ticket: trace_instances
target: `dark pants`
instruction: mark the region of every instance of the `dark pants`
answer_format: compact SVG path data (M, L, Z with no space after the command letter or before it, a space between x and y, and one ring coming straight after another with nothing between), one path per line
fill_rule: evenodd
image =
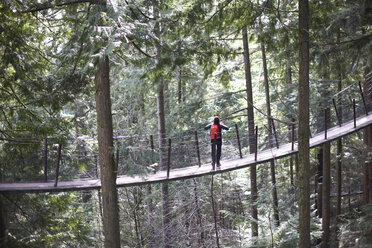
M214 145L214 141L215 140L211 139L211 147L212 161L213 163L217 162L218 163L220 162L221 154L222 143L222 139L220 138L218 139L216 139L217 155L215 152L214 147L213 143Z

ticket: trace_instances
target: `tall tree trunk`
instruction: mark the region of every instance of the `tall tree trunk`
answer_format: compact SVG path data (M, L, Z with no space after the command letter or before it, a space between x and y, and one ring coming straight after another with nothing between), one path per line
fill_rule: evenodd
M156 248L155 241L155 234L154 229L152 223L152 216L154 213L154 207L152 199L152 187L150 183L148 186L147 184L147 198L148 200L147 204L148 208L148 223L149 229L147 232L147 239L149 240L147 246L149 248Z
M1 194L0 196L0 247L5 247L6 237L7 237L6 233L6 224L4 210L3 196Z
M320 192L322 186L323 188L322 182L323 184L323 164L324 160L323 157L324 151L323 153L324 147L324 146L318 148L317 158L318 162L317 165L317 170L315 176L315 190L317 194L316 200L316 204L317 213L320 218L322 218L322 196L323 192ZM319 188L320 190L317 189Z
M105 248L120 248L119 214L118 209L115 165L114 160L113 133L111 107L109 73L109 59L107 55L100 63L98 71L97 71L95 80L96 88L96 102L97 122L98 136L99 160L101 175L102 194L103 204L103 222L105 239L104 244Z
M336 215L340 215L341 213L341 208L342 190L342 164L341 160L342 152L342 138L341 138L337 140L337 165L336 169L337 173L337 196L336 211Z
M249 137L249 141L250 153L255 153L255 128L254 123L253 100L252 85L250 64L249 47L248 41L247 28L243 26L242 33L244 52L245 78L246 80L247 104L248 126ZM250 168L250 173L251 195L251 216L253 220L251 224L252 230L252 237L258 237L258 213L256 204L257 200L257 180L256 165L252 165Z
M309 0L299 0L299 44L300 48L299 53L299 94L298 98L299 104L298 110L299 108L298 120L299 124L298 135L298 143L299 175L299 247L304 248L310 247L310 184L309 180L310 176L309 140L310 131L309 128L309 25L310 21L309 8Z
M157 103L158 109L158 126L159 148L160 151L159 162L161 170L167 170L167 164L165 152L167 146L165 142L166 138L165 131L165 123L164 104L164 100L163 87L161 82L158 91ZM169 195L169 191L168 182L163 182L161 187L162 189L162 201L163 223L163 228L164 248L170 247L170 216Z
M341 160L342 152L342 137L337 140L337 190L337 196L336 211L336 215L340 215L341 213L341 209L342 189L342 164ZM338 91L339 93L342 89L342 71L341 64L340 66L341 61L337 61L338 82ZM342 124L342 117L343 113L342 108L339 108L340 121ZM338 32L337 38L337 42L339 42L340 38L340 29Z
M364 188L364 202L365 204L370 203L372 203L372 162L370 161L366 161L364 167L364 178L363 182ZM367 157L370 152L372 152L372 125L370 125L365 128L364 129L363 134L363 138L365 146L367 150L366 151ZM365 90L364 90L364 94L367 99L372 100L372 94L367 94L369 93ZM371 70L367 67L365 70L365 75L367 75ZM365 89L366 85L364 85L364 89Z
M221 186L219 187L220 191L219 208L218 210L219 214L219 220L223 228L226 228L225 221L225 216L222 210L224 210L224 200L225 202L224 195L224 178L222 173L221 176ZM218 195L217 198L218 199ZM218 200L216 201L218 202ZM217 191L218 193L218 190Z
M330 194L331 180L330 169L331 165L330 156L330 142L326 142L323 146L323 177L322 188L323 192L322 197L322 227L323 231L322 240L322 248L326 248L330 246Z
M120 248L120 239L119 216L118 200L116 184L116 174L114 158L112 115L111 109L110 86L110 77L109 56L104 56L98 65L98 69L95 76L95 96L96 104L97 122L98 144L99 162L100 168L102 195L102 207L103 229L105 238L104 243L104 248ZM102 12L107 12L107 5L106 0L99 3Z
M321 184L321 186L324 190L323 177L323 165L324 161L323 154L325 153L329 153L329 151L324 151L325 148L329 148L329 146L319 146L318 149L317 160L318 158L317 171L314 178L318 179L316 183ZM325 119L324 113L324 109L327 105L327 103L321 100L320 105L319 103L320 108L318 111L317 123L316 124L317 132L319 132L323 131L325 121L330 119L329 118L328 119L329 115ZM326 83L327 78L328 78L327 68L328 67L323 65L323 77L321 82L322 86L322 88L320 94L320 99L325 99L330 93L330 92ZM322 197L324 197L324 196L323 192L318 192L317 191L318 195L316 202L316 206L318 210L318 213L319 217L322 217L323 201ZM327 121L327 126L329 126L330 121ZM317 187L314 188L317 189Z
M164 90L165 84L162 78L158 77L156 81L158 85L157 98L158 129L159 149L160 153L159 160L159 165L161 170L167 170L166 149L167 151L166 137L165 114L165 103ZM170 242L171 242L170 227L170 216L169 195L169 191L168 182L163 182L161 186L162 194L163 235L164 248L168 248L171 247ZM161 30L160 23L156 22L154 29L154 33L159 40L155 44L156 59L155 63L160 65L161 55ZM154 17L158 19L160 18L157 1L154 1Z
M268 77L267 64L265 47L263 41L261 41L261 48L263 65L264 77L265 94L266 98L266 106L268 118L267 119L268 123L269 139L269 143L271 149L273 146L273 132L272 121L270 117L268 116L271 116L271 109L270 94ZM274 159L270 160L270 164L271 178L273 187L272 189L272 193L274 212L275 225L278 227L280 224L279 215L278 200L276 183L276 179L275 164Z
M200 237L198 239L198 243L199 247L204 248L205 246L204 230L203 225L201 212L199 204L199 198L197 192L197 186L195 178L193 178L194 186L194 197L195 205L197 216L197 223L199 228L198 232L200 233Z
M363 183L364 187L363 191L364 201L365 204L372 203L372 162L366 161L364 164L364 178ZM369 127L364 128L363 135L364 143L367 150L367 154L372 151L372 125L367 126Z
M189 195L186 193L184 198L181 199L183 203L182 202L184 212L183 215L182 221L184 221L184 226L181 228L183 232L181 235L184 237L185 237L184 244L187 248L188 247L192 246L192 235L190 235L192 231L192 226L190 215L190 207L187 201L190 197L192 195Z
M134 204L133 209L133 214L135 225L137 241L137 247L141 248L145 246L144 244L142 227L141 224L141 217L140 219L141 212L142 196L141 198L142 191L140 187L139 186L135 186L132 193L133 195Z
M216 244L217 248L221 247L220 246L219 239L218 229L217 220L217 212L215 204L214 195L214 177L212 174L211 183L211 200L213 215L214 221L214 225L216 237Z
M153 216L155 216L155 213L152 192L152 186L153 185L150 184L146 185L146 197L147 201L146 203L148 211L147 215L148 225L148 229L146 233L146 240L148 240L147 246L145 247L150 248L157 248L155 240L156 240L154 226L152 225L153 221ZM151 154L150 158L151 164L155 163L157 160L155 157L155 151L151 149ZM144 112L142 116L143 118L144 116ZM144 109L143 107L143 111L145 112Z
M3 200L3 197L0 193L0 247L3 247L6 241L7 236L6 227L5 212ZM3 179L2 178L2 165L0 160L0 183L1 183Z

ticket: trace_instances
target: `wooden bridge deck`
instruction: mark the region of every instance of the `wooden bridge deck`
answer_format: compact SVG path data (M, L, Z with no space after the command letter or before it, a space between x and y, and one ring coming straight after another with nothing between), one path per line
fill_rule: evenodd
M177 169L171 169L169 178L167 178L166 171L161 171L141 177L137 176L132 177L128 176L118 176L116 183L118 187L123 187L155 183L160 183L166 181L179 180L226 172L238 169L249 167L250 165L263 163L273 159L284 157L292 154L297 153L297 143L292 151L292 144L290 143L277 148L262 151L258 153L256 162L253 153L242 158L221 161L221 168L213 171L210 163L200 166L193 166ZM0 183L0 193L17 193L56 192L86 190L100 189L101 185L100 179L77 179L75 180L58 182L58 186L54 188L54 181L46 182L32 182L4 183ZM372 124L372 112L369 114L358 118L356 122L356 129L353 121L346 122L341 127L337 126L327 131L327 139L324 139L324 131L313 136L310 140L310 147L312 148L352 133L365 127Z

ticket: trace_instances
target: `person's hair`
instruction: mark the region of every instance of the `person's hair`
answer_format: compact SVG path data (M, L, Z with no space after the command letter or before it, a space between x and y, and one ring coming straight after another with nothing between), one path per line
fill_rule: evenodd
M220 120L219 117L215 116L217 117L214 117L214 121L212 122L216 125L219 125L220 124Z

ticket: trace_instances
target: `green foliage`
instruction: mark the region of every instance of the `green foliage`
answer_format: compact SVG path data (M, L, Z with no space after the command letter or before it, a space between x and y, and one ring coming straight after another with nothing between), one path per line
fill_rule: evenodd
M370 237L372 237L372 205L370 204L366 205L361 207L361 216L357 221L357 225L359 225L362 232L363 236ZM372 242L368 243L371 244L372 244Z
M255 105L264 111L264 88L262 82L262 59L260 53L261 41L266 47L272 109L275 117L288 120L297 114L298 14L296 1L233 1L229 0L155 1L109 1L107 12L103 13L100 5L89 3L59 5L58 1L8 0L0 4L0 138L39 138L31 144L14 144L5 141L0 144L1 181L43 180L42 138L51 137L51 143L62 143L64 147L60 178L65 179L99 175L95 156L96 118L94 108L94 78L98 63L105 55L110 56L110 77L114 135L156 134L158 125L156 97L159 85L164 84L167 136L188 136L208 123L213 115L218 114L229 127L238 122L241 132L247 133L245 80L240 29L248 26ZM371 13L368 1L311 1L312 14L311 39L311 109L312 123L318 130L320 125L319 110L331 104L330 97L337 91L339 76L344 86L361 77L365 64L371 63ZM281 160L277 168L281 223L278 228L274 225L268 168L259 167L258 175L261 179L258 203L260 236L257 240L251 240L250 225L253 220L249 217L250 189L247 185L248 177L245 172L224 174L216 178L214 191L218 208L218 225L225 247L255 246L296 247L298 241L297 228L298 224L296 188L289 187L288 171ZM6 200L9 218L8 247L99 247L101 237L100 223L91 216L99 216L99 196L85 202L74 193L9 196ZM172 229L175 244L198 247L200 220L205 227L204 237L206 246L215 247L214 223L210 197L210 178L201 178L194 181L188 180L170 183L172 202ZM154 235L161 247L161 187L156 185L149 188L133 187L119 190L121 218L129 221L121 222L122 242L124 247L145 246L148 238ZM147 138L135 140L125 139L115 141L120 155L119 174L146 175L152 170L143 165L156 165L159 152L150 150ZM359 189L360 162L368 159L357 135L346 139L342 161L349 170L350 188ZM363 208L358 220L364 235L370 235L370 211ZM55 176L56 147L50 144L49 149L50 178ZM320 237L319 219L312 214L312 240ZM181 155L175 159L174 166L184 166L185 148L176 148ZM256 113L255 123L261 127L267 122L266 116ZM225 154L236 155L237 149L228 143L223 149ZM345 114L350 99L339 97ZM348 91L347 97L358 97L357 87ZM247 153L247 140L243 139L243 151ZM199 214L195 208L195 198L199 200ZM82 139L93 137L93 141Z
M358 247L369 247L372 243L372 208L371 204L361 206L360 208L344 214L339 217L341 222L340 226L339 237L340 246L345 246L353 244L358 245Z
M93 244L91 237L94 228L88 224L92 221L88 219L86 211L90 211L86 207L75 203L79 200L76 195L69 193L53 194L28 194L20 196L9 196L2 199L8 202L8 207L11 204L15 206L14 211L10 208L6 210L9 214L10 223L15 223L9 225L8 230L9 242L17 247L69 247L74 246L87 247Z

